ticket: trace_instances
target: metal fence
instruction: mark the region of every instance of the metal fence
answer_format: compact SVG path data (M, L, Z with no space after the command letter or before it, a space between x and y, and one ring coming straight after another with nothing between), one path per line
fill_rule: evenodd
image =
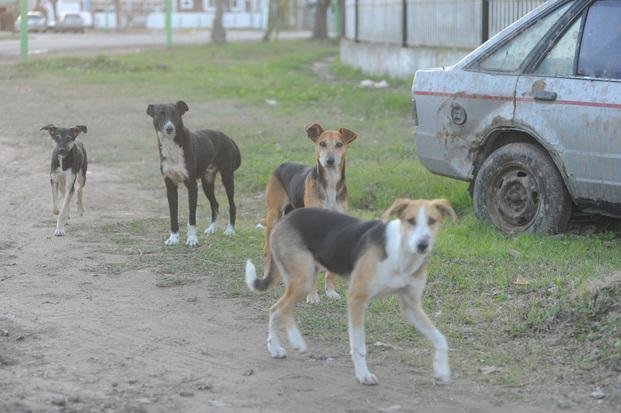
M343 37L357 41L378 42L408 46L459 47L474 48L546 0L345 0L345 11Z

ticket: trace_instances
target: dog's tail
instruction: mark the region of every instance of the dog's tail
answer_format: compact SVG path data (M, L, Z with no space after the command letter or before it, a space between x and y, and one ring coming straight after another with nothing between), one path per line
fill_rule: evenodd
M261 292L265 291L269 289L274 285L278 278L279 272L274 270L274 265L273 260L270 256L266 273L264 278L258 278L256 273L256 269L253 263L248 259L246 263L245 274L245 280L248 287L252 290L257 292Z

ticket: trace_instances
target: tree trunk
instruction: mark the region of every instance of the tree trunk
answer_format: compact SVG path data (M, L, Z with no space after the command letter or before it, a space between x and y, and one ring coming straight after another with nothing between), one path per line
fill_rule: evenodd
M115 8L116 24L116 28L119 29L121 28L121 4L120 0L115 0Z
M226 42L226 31L223 26L223 18L224 4L224 0L216 0L216 9L214 18L212 26L211 37L211 42L220 44Z
M274 27L276 23L277 13L277 4L276 0L268 0L268 7L267 26L262 40L265 42L270 40Z
M331 2L331 0L318 0L316 4L315 19L312 37L314 39L320 40L324 40L328 38L327 21L327 12Z
M57 7L58 0L51 0L53 13L53 19L57 25L58 21L57 23L58 18Z

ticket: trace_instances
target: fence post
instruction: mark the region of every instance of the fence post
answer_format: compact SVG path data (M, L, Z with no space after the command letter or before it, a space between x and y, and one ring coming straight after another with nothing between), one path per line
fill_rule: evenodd
M28 57L28 0L20 0L20 56L22 62L27 61Z
M481 0L482 6L481 32L481 43L483 43L489 39L489 0Z
M408 0L402 0L402 46L406 48L408 40L407 11L407 6Z
M354 41L357 42L359 41L358 36L359 38L359 0L355 0L354 7L355 26L354 35Z

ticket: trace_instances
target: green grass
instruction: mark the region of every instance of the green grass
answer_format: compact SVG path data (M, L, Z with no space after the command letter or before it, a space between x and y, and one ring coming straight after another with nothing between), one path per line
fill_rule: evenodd
M621 267L619 244L613 233L584 236L569 235L550 237L528 234L508 237L474 218L466 184L430 174L417 162L413 127L408 120L410 109L409 82L392 80L388 90L358 89L357 84L366 76L335 61L339 51L331 44L300 41L182 48L111 57L107 56L52 58L14 67L15 76L50 76L57 81L123 99L135 99L139 105L149 101L183 99L191 105L185 122L223 130L236 138L244 160L235 180L240 213L237 235L231 239L219 235L206 239L196 252L181 246L167 249L161 246L168 222L162 219L119 223L102 229L132 260L132 265L157 267L162 275L158 285L163 287L191 283L207 278L229 295L259 302L265 313L278 294L278 290L259 298L247 291L242 278L245 258L250 257L260 269L264 233L253 227L264 215L262 195L269 173L284 160L312 163L314 149L304 134L303 125L318 121L328 128L348 127L360 134L349 150L347 174L352 214L366 218L378 217L396 197L448 198L460 216L458 222L443 228L431 259L424 307L461 355L454 362L462 375L485 381L493 378L476 374L478 365L502 365L497 382L506 387L546 381L546 366L553 370L558 355L565 365L611 367L621 364L619 280L606 278ZM400 361L427 367L428 357L419 357L416 349L431 347L403 321L393 298L385 298L370 305L367 325L368 342L383 341L402 348ZM301 305L298 315L303 332L317 340L346 341L345 301L324 301L318 306ZM129 143L114 137L109 138L123 149L117 156L99 158L102 163L135 157L144 161L144 148L153 146L153 135L139 135ZM148 187L162 185L150 162L135 176ZM312 71L314 61L331 59L330 68L337 79L327 80ZM201 216L207 215L207 203L199 196ZM518 276L528 279L528 285L515 285ZM550 347L549 340L559 335L563 338ZM266 98L278 101L276 106L265 105ZM338 288L343 296L345 284L339 280ZM191 110L200 104L208 111Z

